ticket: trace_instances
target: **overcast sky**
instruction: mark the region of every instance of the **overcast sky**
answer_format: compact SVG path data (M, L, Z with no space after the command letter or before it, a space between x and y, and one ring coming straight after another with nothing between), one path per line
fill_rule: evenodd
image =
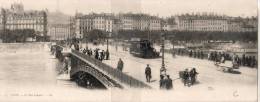
M244 16L242 17L251 16L257 16L257 0L0 0L1 6L5 8L10 8L10 4L16 1L21 1L24 5L26 10L39 10L47 8L50 11L56 11L57 9L67 14L73 15L76 11L84 13L95 12L99 12L97 13L104 12L136 12L149 13L153 15L166 16L177 14L185 13L200 12L214 12L218 14L224 14L232 16Z

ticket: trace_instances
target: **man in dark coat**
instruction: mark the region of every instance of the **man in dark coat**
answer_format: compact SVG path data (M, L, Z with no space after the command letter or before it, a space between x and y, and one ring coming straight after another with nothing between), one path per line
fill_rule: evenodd
M152 76L151 75L151 67L150 69L149 64L147 64L147 66L145 70L146 80L148 82L150 82Z
M123 70L124 63L123 62L121 58L120 58L118 62L117 69L121 71Z
M166 89L169 90L173 88L172 80L169 75L167 75L166 84Z
M166 89L166 80L165 80L163 75L160 75L160 89Z
M94 52L95 52L95 59L98 59L99 55L98 50L97 48Z
M185 87L188 83L189 74L188 69L185 69L184 74L183 72L184 85Z
M109 60L109 54L110 54L108 49L106 52L106 60Z
M192 68L192 69L189 74L189 75L191 78L191 84L193 85L196 81L196 77L198 73L196 70L196 68Z

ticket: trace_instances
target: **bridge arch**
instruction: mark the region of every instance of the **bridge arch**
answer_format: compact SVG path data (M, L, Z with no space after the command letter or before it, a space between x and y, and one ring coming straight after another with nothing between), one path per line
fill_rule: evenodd
M115 87L118 88L123 88L122 86L115 81L111 79L107 76L101 72L100 72L94 68L90 66L87 64L82 64L82 63L76 66L74 66L70 72L70 75L72 79L75 78L79 78L77 77L79 73L87 74L92 76L93 78L91 79L95 79L105 86L107 88Z
M83 71L79 71L77 72L71 76L71 79L76 81L77 84L84 87L91 89L105 89L109 88L105 83L100 80L90 73Z

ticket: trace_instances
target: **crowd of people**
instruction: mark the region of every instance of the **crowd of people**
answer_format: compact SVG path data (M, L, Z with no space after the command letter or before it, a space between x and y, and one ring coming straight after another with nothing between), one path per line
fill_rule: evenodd
M173 51L174 53L175 54L183 56L186 56L194 58L202 59L206 59L211 61L225 63L226 60L234 61L233 62L238 64L240 66L253 67L251 68L257 67L257 60L255 56L247 56L244 54L241 56L237 56L239 55L227 53L222 51L222 52L213 51L206 53L205 51L199 50L195 50L181 49L177 49Z
M78 51L83 51L81 52L89 56L94 56L94 58L101 61L105 60L109 60L109 56L110 54L108 50L106 51L102 50L98 48L97 48L93 50L92 49L87 47L82 49L82 50L78 47L77 46L79 45L74 45L74 49Z
M179 74L179 75L182 80L184 84L184 86L188 86L193 85L196 81L197 74L200 74L195 70L197 69L193 68L189 71L188 69L185 69L185 71L181 71Z
M257 61L255 56L245 56L243 53L242 57L235 56L233 60L234 61L236 61L238 65L242 66L253 67L257 67Z

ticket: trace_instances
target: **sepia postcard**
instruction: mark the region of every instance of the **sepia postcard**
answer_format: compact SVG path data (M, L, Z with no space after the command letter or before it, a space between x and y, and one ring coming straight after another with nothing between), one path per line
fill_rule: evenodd
M258 48L258 0L0 0L0 102L255 102L259 101Z

